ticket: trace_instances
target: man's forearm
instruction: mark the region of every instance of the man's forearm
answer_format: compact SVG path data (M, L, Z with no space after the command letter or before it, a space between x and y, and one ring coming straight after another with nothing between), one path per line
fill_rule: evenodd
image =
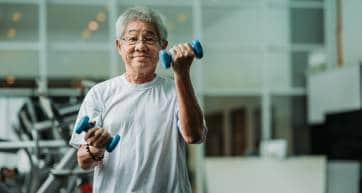
M175 77L176 87L177 99L179 107L179 118L182 136L187 143L194 143L198 141L202 138L203 122L203 117L201 109L198 103L193 89L189 72L186 72L182 74L175 74L174 79Z

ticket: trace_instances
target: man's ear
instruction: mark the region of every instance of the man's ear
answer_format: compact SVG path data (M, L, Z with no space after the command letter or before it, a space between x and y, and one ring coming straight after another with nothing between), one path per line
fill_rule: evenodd
M161 47L162 49L166 49L168 45L168 41L167 40L163 40L161 43Z
M115 45L118 51L119 48L120 50L121 45L121 41L118 39L116 39L115 44Z
M121 52L122 41L119 40L121 39L116 39L115 44L117 52L120 54Z

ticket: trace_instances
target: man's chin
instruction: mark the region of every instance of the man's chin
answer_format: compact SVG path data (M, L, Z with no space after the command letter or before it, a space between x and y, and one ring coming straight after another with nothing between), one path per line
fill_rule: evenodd
M136 68L137 68L142 71L149 71L155 68L155 66L149 63L137 62L136 64L135 62L133 66Z
M136 62L134 66L140 68L146 68L150 65L144 62Z

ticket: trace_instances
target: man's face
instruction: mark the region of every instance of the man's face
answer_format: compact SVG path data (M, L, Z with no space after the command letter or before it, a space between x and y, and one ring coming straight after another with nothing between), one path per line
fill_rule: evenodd
M154 74L158 60L158 54L161 48L160 41L155 28L152 24L136 20L129 22L124 31L123 36L117 39L116 43L117 49L123 60L126 66L126 70L130 68L133 71L148 74Z

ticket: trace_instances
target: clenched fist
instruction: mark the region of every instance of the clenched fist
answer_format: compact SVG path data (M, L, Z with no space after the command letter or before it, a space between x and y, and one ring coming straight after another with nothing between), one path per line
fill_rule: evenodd
M87 143L92 146L99 148L105 148L105 146L107 142L110 137L110 135L106 128L92 128L88 130L84 138Z

